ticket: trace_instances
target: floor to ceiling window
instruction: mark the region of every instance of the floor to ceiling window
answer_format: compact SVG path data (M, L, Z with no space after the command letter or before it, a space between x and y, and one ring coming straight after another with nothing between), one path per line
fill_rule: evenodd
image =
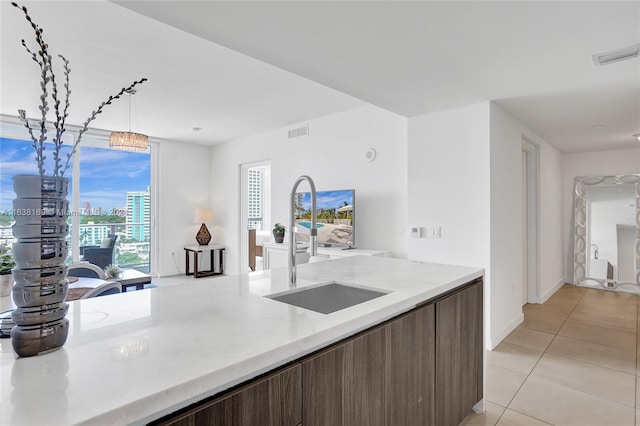
M81 255L81 247L99 245L110 235L117 235L113 258L113 262L124 268L134 268L144 272L151 272L152 234L152 203L151 152L138 153L108 149L106 137L85 137L73 158L73 163L65 174L71 181L71 189L68 197L72 214L68 217L71 228L69 239L71 249L67 262L78 261ZM9 135L20 134L21 129L17 126L2 124L0 142L0 245L11 245L14 241L11 227L13 223L12 202L15 197L12 181L14 174L36 174L37 170L31 142L17 138L3 137ZM64 159L71 148L69 144L63 147ZM50 156L52 150L45 150L45 155ZM52 159L46 158L45 166Z
M148 273L150 269L151 220L151 168L150 153L146 152L140 153L115 150L92 146L102 141L90 140L91 145L81 148L79 158L80 169L79 176L79 209L80 213L79 234L79 242L81 246L100 245L102 241L110 235L117 235L114 257L114 261L122 268L134 268Z

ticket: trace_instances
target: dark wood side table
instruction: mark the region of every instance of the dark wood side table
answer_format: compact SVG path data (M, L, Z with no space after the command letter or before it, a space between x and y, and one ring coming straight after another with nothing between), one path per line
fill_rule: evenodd
M185 271L186 275L192 275L196 278L220 275L224 275L224 256L226 247L221 245L190 245L184 246L185 254ZM200 271L198 268L198 254L203 253L208 251L210 254L210 259L211 269L207 271ZM215 256L216 252L219 253L219 261L218 268L215 267ZM190 257L193 253L193 264L194 262L193 272L190 272Z

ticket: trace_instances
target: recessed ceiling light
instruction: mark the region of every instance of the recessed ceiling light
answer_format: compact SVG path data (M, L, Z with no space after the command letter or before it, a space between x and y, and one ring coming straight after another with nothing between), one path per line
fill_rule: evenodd
M202 130L202 128L200 127L193 127L192 130L194 132L198 132Z
M607 65L616 62L629 59L637 58L640 54L640 44L636 44L625 48L602 53L594 55L592 57L594 65Z
M593 128L600 129L604 128L606 126L603 124L597 124L593 126Z

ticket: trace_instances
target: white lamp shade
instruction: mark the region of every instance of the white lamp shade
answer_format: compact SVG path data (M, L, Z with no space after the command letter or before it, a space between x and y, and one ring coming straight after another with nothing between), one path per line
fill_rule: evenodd
M208 208L196 208L194 213L194 217L193 222L196 223L203 223L212 222L213 220L213 214L212 209Z

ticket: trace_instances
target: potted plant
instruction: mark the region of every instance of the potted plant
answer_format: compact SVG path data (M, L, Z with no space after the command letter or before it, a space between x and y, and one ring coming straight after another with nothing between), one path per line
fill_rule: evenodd
M16 266L8 246L0 246L0 297L9 296L11 293L11 289L13 285L12 269Z
M106 277L108 280L120 278L123 272L121 268L117 265L113 264L108 264L104 270Z
M277 222L274 226L274 227L272 232L276 243L282 243L284 239L286 229L282 224L278 223Z

